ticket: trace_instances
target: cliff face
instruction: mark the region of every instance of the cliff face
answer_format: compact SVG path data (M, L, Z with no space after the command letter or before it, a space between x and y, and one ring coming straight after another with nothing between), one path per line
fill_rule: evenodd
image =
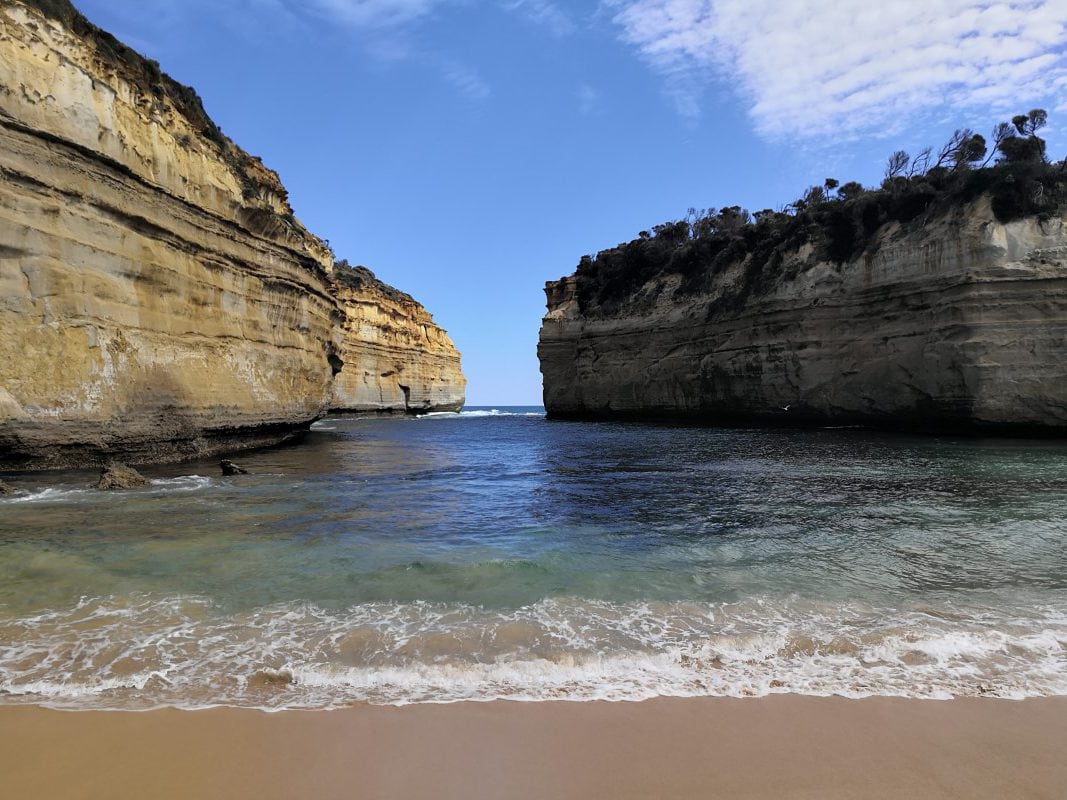
M1067 220L1061 215L1043 223L1034 218L998 223L985 198L916 226L886 225L865 254L844 265L819 261L810 245L791 252L779 277L751 292L738 291L746 272L739 262L715 277L708 288L696 294L675 293L681 276L664 275L651 280L610 310L579 307L577 277L547 284L548 312L541 329L539 349L547 410L551 416L682 416L710 421L782 424L862 424L919 429L1066 434L1067 425Z
M464 406L466 381L460 369L460 355L446 332L434 323L430 314L411 297L379 281L367 269L338 267L336 274L339 298L345 310L344 337L341 351L344 367L335 380L332 410L346 412L398 412L457 411Z
M345 310L332 281L333 253L295 219L277 175L228 140L206 115L196 95L80 16L66 0L0 0L0 469L32 469L91 464L115 455L137 462L170 460L279 441L326 413L331 404L345 340Z

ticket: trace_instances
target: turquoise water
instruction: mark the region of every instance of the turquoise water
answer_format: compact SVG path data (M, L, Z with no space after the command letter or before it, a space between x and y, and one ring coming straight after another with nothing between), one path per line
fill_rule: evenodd
M918 696L1067 694L1067 445L1056 442L915 438L849 430L727 430L686 426L549 422L532 407L404 419L329 419L299 444L238 457L253 475L222 479L214 461L144 469L153 486L126 493L95 493L88 473L12 478L21 495L0 501L0 702L36 702L75 708L235 705L271 708L482 699L636 699L658 695L871 694Z

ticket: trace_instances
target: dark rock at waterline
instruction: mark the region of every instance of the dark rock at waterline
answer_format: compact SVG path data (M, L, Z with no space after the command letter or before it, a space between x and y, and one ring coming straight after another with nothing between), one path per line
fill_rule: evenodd
M282 689L295 683L294 675L287 670L274 671L274 670L265 669L258 671L251 675L248 681L250 687L261 689Z
M134 469L120 463L111 463L103 468L96 488L104 491L128 489L149 485L150 482Z
M13 495L17 491L12 487L0 480L0 496Z
M249 474L248 470L245 469L228 460L224 460L220 462L220 467L224 476L245 475Z

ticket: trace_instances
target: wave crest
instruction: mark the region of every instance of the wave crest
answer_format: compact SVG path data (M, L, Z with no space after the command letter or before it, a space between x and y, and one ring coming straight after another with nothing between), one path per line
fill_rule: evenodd
M1067 609L1046 607L1015 616L990 609L953 609L951 614L764 598L723 605L688 603L618 603L573 599L547 600L509 611L450 604L364 604L337 612L301 603L227 614L204 598L142 598L83 600L74 609L0 621L0 693L10 702L40 702L61 707L92 708L198 707L228 705L275 709L340 706L360 701L383 704L501 699L634 700L660 696L760 696L772 693L943 698L967 694L1016 698L1067 694Z

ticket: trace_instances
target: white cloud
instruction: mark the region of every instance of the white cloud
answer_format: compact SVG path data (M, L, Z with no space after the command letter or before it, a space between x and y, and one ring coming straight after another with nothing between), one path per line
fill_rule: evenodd
M665 76L667 87L683 114L698 114L700 94L713 80L726 78L748 103L757 130L768 137L896 131L917 113L951 109L983 109L996 114L1024 110L1040 102L1060 103L1067 74L1067 2L1063 0L894 0L878 3L867 0L607 0L624 41L636 47L644 59Z

